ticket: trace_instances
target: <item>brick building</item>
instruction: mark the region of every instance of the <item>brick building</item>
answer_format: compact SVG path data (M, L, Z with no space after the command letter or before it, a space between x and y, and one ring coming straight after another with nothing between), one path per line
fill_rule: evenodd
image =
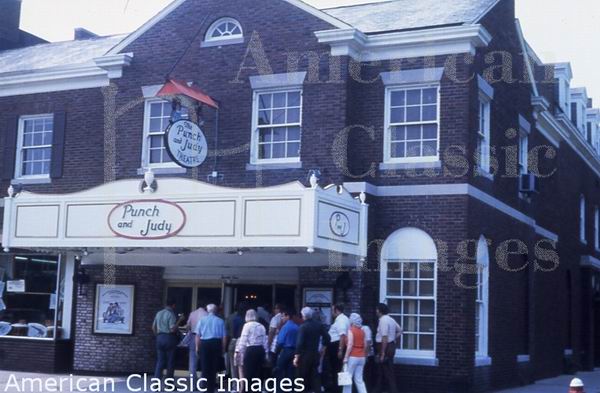
M515 17L515 0L454 0L444 3L402 0L318 10L298 0L177 0L135 32L126 36L98 37L83 33L78 40L0 51L0 190L9 190L4 202L1 272L7 287L1 321L9 332L0 339L0 367L8 369L116 373L150 371L153 365L151 318L166 297L176 296L183 314L210 301L220 303L227 315L237 301L251 299L258 305L282 302L299 308L318 295L327 300L319 306L326 315L332 301L340 302L374 322L374 305L385 301L405 331L395 357L397 377L403 391L476 392L528 383L567 371L591 369L600 362L600 327L596 301L600 287L600 147L598 135L600 116L583 89L571 87L572 71L569 63L545 64L528 44ZM215 99L219 107L189 105L184 114L201 125L209 155L201 165L190 170L173 163L164 146L164 132L171 116L171 103L158 95L168 79L181 81ZM119 220L134 211L160 208L176 230L150 239L135 234L123 224L139 225L134 216ZM121 289L132 319L113 330L101 316L102 298L112 288ZM43 274L55 281L34 292L30 288ZM34 323L41 324L46 338L31 339ZM32 354L44 361L28 361Z

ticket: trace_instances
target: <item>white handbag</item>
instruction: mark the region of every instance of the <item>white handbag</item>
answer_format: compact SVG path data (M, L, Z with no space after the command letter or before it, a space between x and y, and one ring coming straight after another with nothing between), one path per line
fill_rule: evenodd
M341 386L352 386L352 376L347 370L347 365L344 365L343 371L338 373L338 385Z

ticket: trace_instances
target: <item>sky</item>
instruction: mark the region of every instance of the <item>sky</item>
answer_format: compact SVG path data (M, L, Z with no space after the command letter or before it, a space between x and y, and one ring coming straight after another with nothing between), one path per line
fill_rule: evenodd
M520 20L526 39L544 62L571 62L574 74L573 86L587 86L589 96L594 98L597 108L600 103L600 0L516 0L517 8L517 16ZM172 0L23 0L21 25L22 29L51 41L59 41L72 39L74 27L82 27L101 35L131 32L166 6ZM375 0L304 0L319 8L370 2Z

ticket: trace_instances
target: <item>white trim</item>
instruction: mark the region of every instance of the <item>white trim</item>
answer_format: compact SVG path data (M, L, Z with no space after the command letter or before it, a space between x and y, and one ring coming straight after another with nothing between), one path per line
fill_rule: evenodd
M492 86L482 77L479 75L477 75L477 79L478 87L480 91L480 93L484 94L488 99L489 101L493 100L494 96L494 90Z
M521 355L517 355L517 363L525 363L530 362L530 355L526 354L519 354Z
M245 40L243 36L235 36L225 39L206 41L201 42L200 47L202 48L215 47L219 47L228 45L232 45L241 44L245 42Z
M13 184L43 184L50 183L50 178L52 158L52 152L53 144L51 139L50 144L37 145L28 147L34 149L50 149L51 153L50 160L48 164L48 174L24 175L22 173L23 161L22 152L24 148L23 144L24 140L24 129L26 121L33 121L37 119L52 119L52 135L54 135L54 113L43 113L45 114L27 115L23 115L18 118L18 129L16 146L14 174Z
M358 193L363 192L380 197L426 196L455 195L466 195L474 198L533 228L536 233L556 242L560 240L558 235L538 225L533 217L532 218L472 185L466 183L454 184L404 185L406 186L378 186L363 182L347 182L343 185L350 193Z
M580 265L583 266L595 268L595 269L600 270L600 260L597 258L593 256L589 255L582 255L580 259Z
M479 367L490 366L492 365L492 358L488 356L476 356L475 359L475 367Z
M382 72L380 75L384 85L386 86L395 85L399 85L415 83L439 83L442 78L444 71L444 67L439 67L435 68L429 68L410 70L402 70L386 72Z
M304 102L302 85L295 87L277 85L277 87L266 89L253 89L252 112L251 145L250 148L250 160L249 164L255 166L262 166L300 163L301 159L303 118L303 108ZM272 124L268 127L258 125L259 105L258 99L261 94L273 94L278 92L283 93L299 92L300 96L300 103L298 123ZM300 127L300 154L296 157L275 158L259 159L259 133L261 128L278 128L281 127ZM288 80L288 75L292 75L291 79L296 82L306 76L305 71L300 73L268 75L266 81L259 78L255 79L255 85L272 85L285 79ZM285 144L287 150L287 139ZM276 78L269 78L274 75Z
M442 162L439 160L435 161L411 162L398 163L400 162L379 163L379 171L409 170L420 169L438 169L442 167Z
M127 36L123 40L108 51L107 55L111 55L116 54L123 50L151 28L159 22L187 0L175 0L164 8L157 14L145 23L139 28Z
M293 72L291 73L285 73L265 75L250 76L249 78L252 89L264 89L287 88L301 88L306 77L307 72Z
M131 64L133 54L124 54L120 55L96 58L93 63L73 65L7 74L0 76L0 97L15 96L22 95L102 87L109 86L110 79L122 77L122 68Z
M486 47L492 39L491 35L482 25L466 25L387 33L371 35L366 35L357 29L349 28L314 32L319 43L331 45L331 56L349 56L358 61L370 61L429 56L469 53L474 54L477 47Z
M519 115L519 125L520 129L528 134L532 133L531 132L531 125L527 119L520 114Z
M489 358L489 364L491 364L491 358L488 357L489 343L489 268L490 264L489 257L489 248L486 237L482 234L478 240L476 258L477 268L477 286L476 307L480 307L478 336L479 340L478 344L479 350L475 352L476 364L478 359L484 360ZM481 300L478 296L481 291Z
M432 357L422 357L400 356L396 355L394 358L394 364L399 365L407 365L426 366L435 367L439 366L439 359Z

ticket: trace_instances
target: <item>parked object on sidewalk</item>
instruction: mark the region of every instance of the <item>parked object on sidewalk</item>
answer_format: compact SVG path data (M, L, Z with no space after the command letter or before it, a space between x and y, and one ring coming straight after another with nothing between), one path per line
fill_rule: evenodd
M584 389L584 385L581 379L577 378L573 378L570 384L569 391L569 393L585 393Z

